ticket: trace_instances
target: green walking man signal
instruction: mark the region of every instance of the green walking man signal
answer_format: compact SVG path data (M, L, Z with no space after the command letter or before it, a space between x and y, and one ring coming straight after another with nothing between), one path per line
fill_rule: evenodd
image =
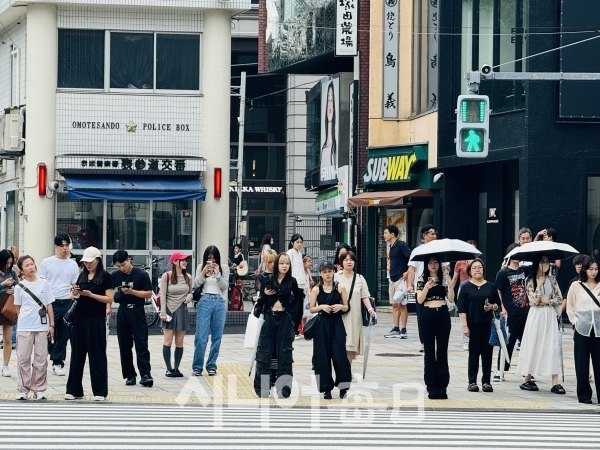
M456 153L458 157L477 158L484 158L488 156L489 138L489 96L471 94L469 95L462 95L458 97L457 108L457 130L455 142L456 144Z

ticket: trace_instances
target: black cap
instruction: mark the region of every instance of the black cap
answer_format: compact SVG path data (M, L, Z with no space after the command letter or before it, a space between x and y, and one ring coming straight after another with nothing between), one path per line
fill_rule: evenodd
M320 271L326 268L331 268L329 269L335 270L335 267L332 262L326 261L324 261L319 264L319 271Z

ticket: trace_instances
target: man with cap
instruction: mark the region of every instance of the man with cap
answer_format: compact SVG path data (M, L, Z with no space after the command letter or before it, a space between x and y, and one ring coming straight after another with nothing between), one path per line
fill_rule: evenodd
M136 384L136 373L133 361L132 347L135 343L138 369L141 377L140 385L147 387L153 387L153 381L151 374L150 354L148 348L148 331L144 309L145 299L152 297L152 282L147 272L133 266L126 250L118 250L113 255L113 264L118 270L111 274L112 281L116 289L114 301L120 305L117 314L117 332L122 370L122 374L128 386Z

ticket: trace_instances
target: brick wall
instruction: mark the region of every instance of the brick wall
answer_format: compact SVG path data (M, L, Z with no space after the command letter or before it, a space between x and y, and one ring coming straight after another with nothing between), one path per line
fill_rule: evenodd
M268 72L268 65L269 45L265 42L266 28L267 23L266 0L259 0L258 11L258 73L264 73Z
M369 59L370 33L367 31L359 31L358 40L359 56L359 73L358 124L358 140L357 147L358 153L357 158L355 158L357 182L357 188L363 188L361 175L364 170L366 165L368 141L369 111ZM359 232L358 241L358 252L360 256L359 267L360 273L364 273L366 266L365 241L364 236L366 232L366 214L361 214L362 221L358 223ZM358 30L370 30L370 2L363 0L359 2L359 11Z

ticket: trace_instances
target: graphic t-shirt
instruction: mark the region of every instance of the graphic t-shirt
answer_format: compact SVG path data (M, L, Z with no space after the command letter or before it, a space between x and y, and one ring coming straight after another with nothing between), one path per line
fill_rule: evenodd
M499 271L497 275L495 284L497 289L502 293L502 302L509 316L512 314L528 314L529 308L525 287L525 281L527 274L524 267L520 267L515 270L508 268L504 268Z

